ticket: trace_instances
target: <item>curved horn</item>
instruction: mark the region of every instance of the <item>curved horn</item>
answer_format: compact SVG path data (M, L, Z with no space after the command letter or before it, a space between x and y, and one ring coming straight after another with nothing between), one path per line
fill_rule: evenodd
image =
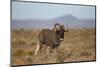
M60 24L58 23L57 22L54 26L54 31L59 31L60 29Z
M61 25L61 26L65 32L65 28L64 25Z

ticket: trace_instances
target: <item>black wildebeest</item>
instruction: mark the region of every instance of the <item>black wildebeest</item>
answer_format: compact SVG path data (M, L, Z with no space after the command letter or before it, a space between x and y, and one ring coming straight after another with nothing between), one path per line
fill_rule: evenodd
M50 48L51 49L56 48L60 45L61 41L65 40L64 39L64 35L65 29L64 25L61 25L57 23L53 26L55 27L51 30L49 29L43 29L39 34L39 45L38 43L35 51L35 56L39 50L39 48L41 52L44 45L46 46L49 46ZM68 33L68 29L67 27L67 31Z

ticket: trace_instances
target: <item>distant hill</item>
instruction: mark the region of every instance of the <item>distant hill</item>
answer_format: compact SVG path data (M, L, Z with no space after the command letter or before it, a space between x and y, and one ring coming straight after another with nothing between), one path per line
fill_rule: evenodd
M21 28L30 29L37 28L35 29L40 28L53 28L54 24L57 23L64 24L66 27L66 24L68 24L70 28L95 28L95 19L80 19L75 17L71 15L64 15L66 16L57 17L53 19L47 20L31 19L33 20L12 20L12 25L11 25L13 29L20 29Z

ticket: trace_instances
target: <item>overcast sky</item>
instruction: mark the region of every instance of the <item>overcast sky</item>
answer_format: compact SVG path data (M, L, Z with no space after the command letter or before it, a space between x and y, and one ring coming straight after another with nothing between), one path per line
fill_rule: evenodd
M95 19L95 7L93 6L85 6L71 5L67 5L53 4L40 3L36 3L22 2L18 2L14 1L13 3L12 1L12 19L22 20L25 19L50 19L58 17L65 15L72 15L78 18L83 19Z

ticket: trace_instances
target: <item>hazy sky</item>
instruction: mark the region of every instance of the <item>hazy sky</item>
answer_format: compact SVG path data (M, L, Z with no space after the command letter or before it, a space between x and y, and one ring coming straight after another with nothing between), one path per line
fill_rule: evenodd
M27 19L50 19L65 15L68 15L66 14L71 15L72 15L81 19L95 19L95 7L91 6L81 6L71 5L67 5L53 4L40 3L36 3L22 2L12 2L12 19L16 19L20 20Z

